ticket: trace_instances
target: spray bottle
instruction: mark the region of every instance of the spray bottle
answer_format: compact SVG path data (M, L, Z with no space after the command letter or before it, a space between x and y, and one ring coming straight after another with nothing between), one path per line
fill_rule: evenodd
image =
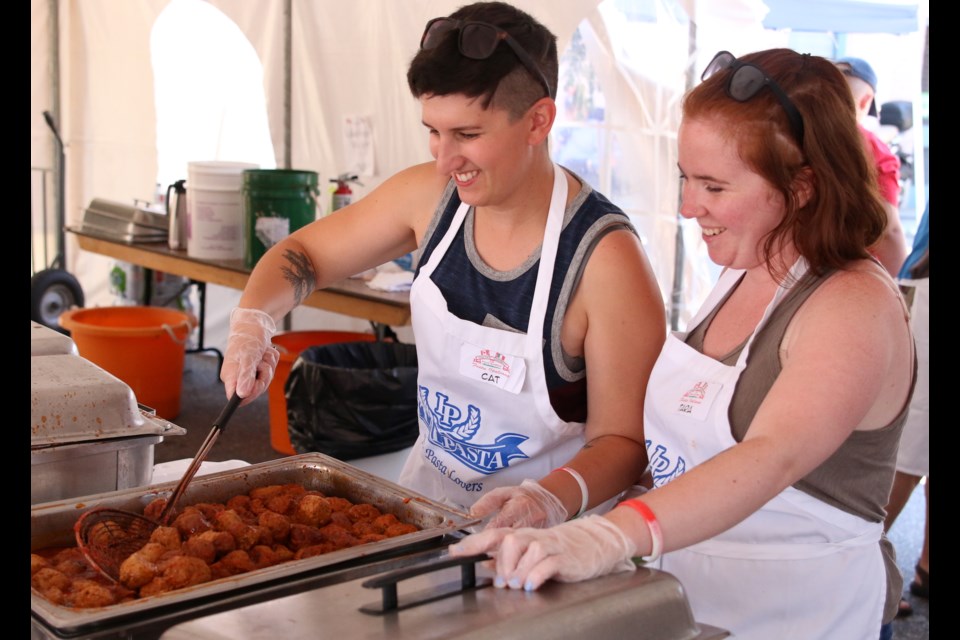
M335 211L348 205L351 204L353 193L348 184L353 183L363 187L363 184L358 181L358 176L345 173L333 179L329 179L331 183L336 183L337 187L333 194L331 211Z

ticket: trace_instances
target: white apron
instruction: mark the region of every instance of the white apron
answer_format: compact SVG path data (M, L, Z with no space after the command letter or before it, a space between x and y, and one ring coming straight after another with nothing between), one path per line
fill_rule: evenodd
M900 279L899 283L909 303L910 315L910 323L916 345L917 365L917 377L908 415L901 434L897 458L897 471L923 477L929 474L929 424L930 420L929 365L929 277L920 279Z
M559 237L562 227L568 187L561 167L554 165L554 183L528 327L525 334L481 326L450 314L441 292L430 278L463 223L469 206L461 203L450 226L413 283L409 297L418 356L418 411L420 432L397 482L401 485L465 511L483 494L496 487L518 485L527 478L536 480L570 460L584 445L584 423L561 421L552 408L547 390L542 354L543 327Z
M663 555L661 568L679 578L688 596L696 620L729 630L737 638L763 640L876 640L879 636L886 591L886 574L879 544L883 523L871 523L789 487L741 523L707 541ZM645 420L648 453L656 487L662 485L735 444L727 414L737 380L745 367L754 337L789 289L780 287L734 366L726 366L684 344L685 333L670 334L652 373L647 390ZM718 304L744 273L740 270L727 270L689 326L694 327ZM797 280L807 271L806 261L801 258L790 272Z

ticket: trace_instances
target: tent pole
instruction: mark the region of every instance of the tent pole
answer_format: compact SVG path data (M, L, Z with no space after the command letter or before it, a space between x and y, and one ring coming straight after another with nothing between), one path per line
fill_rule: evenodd
M292 125L291 109L292 95L292 0L285 0L284 5L284 155L283 168L292 169L292 133L291 129Z
M677 228L675 236L674 273L670 305L669 323L671 331L677 331L679 327L679 318L683 295L683 276L685 256L685 250L682 223L682 216L678 213L682 202L682 183L678 193L678 197L676 218ZM686 90L690 90L694 84L694 78L697 47L697 32L696 23L692 18L689 22L688 49L689 54L688 58L689 62L686 81Z

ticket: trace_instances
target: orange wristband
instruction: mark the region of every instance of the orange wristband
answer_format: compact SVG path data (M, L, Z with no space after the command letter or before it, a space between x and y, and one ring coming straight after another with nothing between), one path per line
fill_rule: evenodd
M626 506L632 508L642 516L650 532L652 541L652 548L650 556L641 558L646 563L651 563L655 562L660 558L663 547L663 537L661 528L655 515L649 507L641 499L634 498L620 503L618 506Z

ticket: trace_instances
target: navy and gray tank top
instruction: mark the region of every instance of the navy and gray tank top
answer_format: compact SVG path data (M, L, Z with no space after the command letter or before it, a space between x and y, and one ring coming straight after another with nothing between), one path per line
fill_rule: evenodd
M565 212L545 319L543 340L545 373L552 406L561 419L571 422L585 422L587 414L586 368L583 359L565 354L560 345L560 330L567 306L580 280L583 269L594 247L606 233L621 228L638 235L626 214L575 175L582 187ZM477 253L473 235L474 212L471 208L449 249L431 277L444 296L449 312L462 319L486 326L521 333L526 331L539 267L540 248L536 249L521 265L509 271L497 271L486 264ZM419 265L425 263L449 227L461 202L454 182L450 181L442 196L417 255L415 277L420 276Z

